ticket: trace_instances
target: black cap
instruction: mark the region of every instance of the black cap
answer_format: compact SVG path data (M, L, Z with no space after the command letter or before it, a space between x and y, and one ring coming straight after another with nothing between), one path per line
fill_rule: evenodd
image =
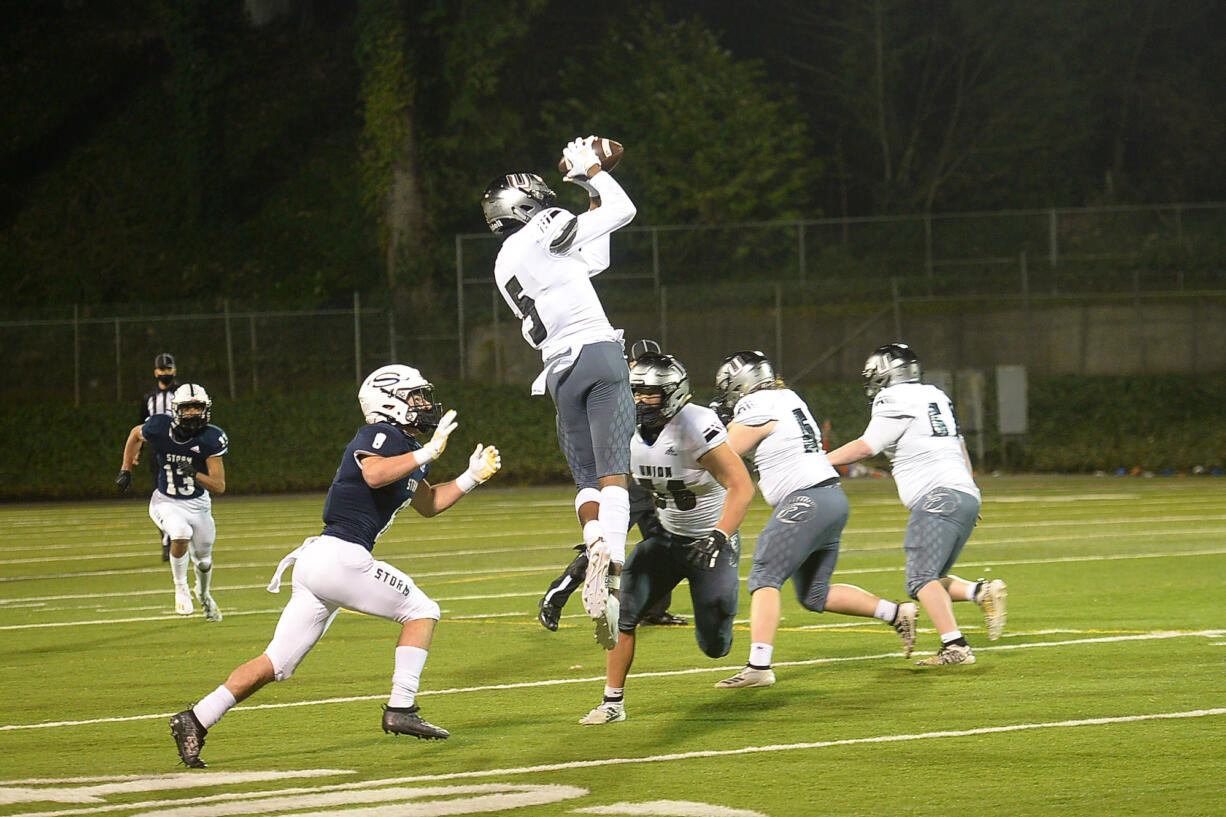
M635 360L648 353L661 353L661 348L659 343L653 340L647 339L642 339L632 344L630 359Z
M159 369L176 368L176 364L173 356L168 353L161 353L155 357L155 361L154 365L155 369Z

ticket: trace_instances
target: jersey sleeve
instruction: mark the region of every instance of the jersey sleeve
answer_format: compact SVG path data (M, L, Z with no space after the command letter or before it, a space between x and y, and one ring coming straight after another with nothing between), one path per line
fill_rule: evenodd
M590 274L598 273L609 265L609 234L629 224L637 213L636 208L622 187L609 173L601 172L592 177L590 183L600 194L601 206L575 217L575 229L567 251L583 250L582 257L589 267Z
M911 417L878 414L875 410L873 416L861 438L870 448L875 455L896 442L902 437L911 421Z
M391 457L406 453L411 450L408 437L398 429L388 423L373 423L362 427L355 436L353 446L355 456L359 454L368 454L383 457Z
M225 456L228 452L228 438L225 432L221 428L211 425L207 427L208 431L208 436L204 449L205 457L218 457Z
M715 412L708 408L694 405L688 413L686 428L688 446L694 453L695 459L699 460L708 453L727 441L727 431Z
M761 393L747 395L739 400L734 409L733 422L754 427L758 427L779 419L771 406Z

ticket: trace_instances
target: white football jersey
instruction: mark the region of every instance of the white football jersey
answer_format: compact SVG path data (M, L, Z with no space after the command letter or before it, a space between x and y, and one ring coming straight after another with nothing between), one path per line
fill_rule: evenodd
M522 323L523 338L547 360L590 343L621 340L614 330L589 279L609 265L609 234L632 220L636 212L633 203L609 173L598 173L589 181L600 193L602 206L576 216L563 208L546 208L504 241L495 263L495 282L504 299Z
M839 475L830 464L822 447L819 427L805 402L791 389L762 389L740 398L734 409L733 422L756 427L775 420L776 426L757 446L752 453L754 465L759 474L759 487L766 502L773 507L790 493L808 488Z
M727 441L727 431L713 410L688 402L662 429L658 438L650 445L644 441L637 426L631 442L631 475L634 480L655 494L661 523L666 530L676 535L697 538L705 536L713 530L722 513L726 490L699 462L700 458Z
M932 489L948 487L980 498L980 493L967 463L950 398L936 386L918 383L902 383L882 389L874 398L871 420L862 437L875 454L883 451L893 464L893 475L900 498L909 509Z

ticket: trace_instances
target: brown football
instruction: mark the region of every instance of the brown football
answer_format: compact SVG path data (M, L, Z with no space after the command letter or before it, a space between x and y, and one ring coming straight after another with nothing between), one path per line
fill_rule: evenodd
M623 155L624 149L622 144L610 139L597 137L593 144L593 149L599 160L603 170L610 171L617 165ZM570 171L570 165L564 156L558 163L558 170L564 174Z

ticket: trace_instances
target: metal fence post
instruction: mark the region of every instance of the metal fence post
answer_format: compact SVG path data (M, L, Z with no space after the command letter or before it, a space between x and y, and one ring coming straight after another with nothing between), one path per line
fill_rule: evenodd
M354 347L355 379L355 384L360 385L362 381L361 354L361 333L360 310L360 296L358 291L354 289L353 296Z
M116 401L122 401L121 358L120 318L114 319L114 343L116 374Z
M386 312L387 316L389 348L389 363L396 363L398 359L396 348L396 339L394 321L394 312L392 306L389 305Z
M228 373L229 397L234 400L236 394L235 375L234 364L231 319L228 299L223 299L224 323L224 327Z
M804 282L806 278L806 258L805 235L805 226L803 221L797 221L798 241L798 261L799 281Z
M659 286L659 303L660 329L659 333L661 346L666 349L669 348L669 343L667 329L668 324L667 315L668 311L667 302L667 286Z
M659 255L658 230L654 228L651 231L652 266L653 280L653 287L658 291L660 288L660 272Z
M249 314L250 352L250 361L252 393L254 395L258 393L258 374L257 343L256 324L254 314Z
M1049 208L1049 266L1055 268L1058 264L1058 223L1057 210L1054 208Z
M783 369L783 355L782 306L782 283L776 282L774 287L775 291L775 359L773 361L777 371Z
M891 277L891 293L894 327L894 335L896 340L901 341L902 337L901 322L899 289L897 277Z
M79 304L74 304L73 309L73 350L74 372L74 407L80 407L80 341Z
M934 265L933 258L932 233L932 220L931 213L925 212L924 217L925 259L925 268L928 285L928 290L929 296L933 294Z
M491 288L493 338L495 383L503 383L500 319L500 307L499 303L500 295L496 288Z
M1032 350L1033 344L1033 335L1030 302L1030 294L1027 253L1023 250L1019 256L1019 261L1022 293L1024 322L1024 329L1026 341L1025 346L1025 361L1027 368L1031 369L1033 354Z
M458 369L460 380L466 380L466 374L464 308L463 243L462 236L456 235L456 248L457 314L458 360Z

